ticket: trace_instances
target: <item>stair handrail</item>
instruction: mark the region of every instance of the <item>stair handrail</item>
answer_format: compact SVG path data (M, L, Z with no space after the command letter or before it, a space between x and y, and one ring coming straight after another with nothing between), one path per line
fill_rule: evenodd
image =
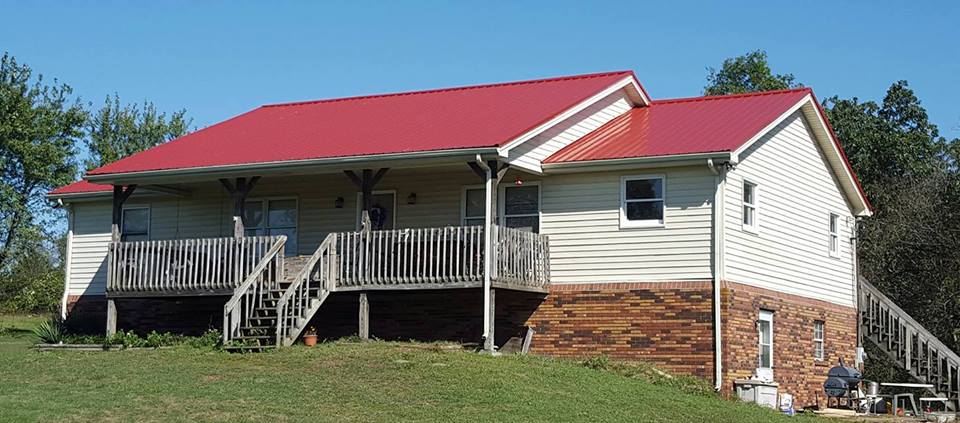
M292 343L306 327L306 321L301 325L298 319L305 318L314 298L310 297L311 284L313 280L312 276L318 264L321 268L318 273L318 292L321 297L332 289L327 284L331 283L332 267L335 260L331 259L331 252L335 251L337 235L331 232L321 243L304 265L281 296L277 302L276 309L277 320L276 327L276 343L278 347L292 344ZM322 259L327 258L326 262Z
M875 297L889 309L897 315L906 326L910 326L913 331L919 336L923 338L929 345L945 352L948 356L946 358L956 365L960 365L960 356L950 348L944 344L932 333L903 310L891 299L878 289L871 284L864 278L860 278L861 289L867 293Z
M258 306L262 305L265 291L271 288L276 288L283 276L284 247L287 239L284 235L274 237L274 242L261 259L245 278L243 282L234 289L234 293L224 306L223 333L223 341L225 345L232 341L239 333L241 322L249 323L253 310Z

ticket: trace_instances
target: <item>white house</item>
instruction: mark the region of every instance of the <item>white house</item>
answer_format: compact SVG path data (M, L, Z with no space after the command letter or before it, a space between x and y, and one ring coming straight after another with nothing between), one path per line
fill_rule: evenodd
M567 356L599 354L652 361L667 368L712 379L727 391L736 379L753 376L772 379L801 403L813 403L829 362L855 359L857 318L854 231L856 218L870 216L870 207L811 89L652 101L632 72L612 72L538 80L265 106L89 172L84 180L50 192L70 212L64 315L108 329L198 331L211 326L224 329L225 340L250 339L263 346L290 345L309 324L326 337L352 334L390 338L453 339L498 348L512 338L526 338L531 352Z

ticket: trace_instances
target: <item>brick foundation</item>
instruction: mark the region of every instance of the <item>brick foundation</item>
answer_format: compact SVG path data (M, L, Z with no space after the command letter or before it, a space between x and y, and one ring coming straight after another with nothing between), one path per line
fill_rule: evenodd
M223 307L228 298L224 296L201 296L193 297L115 298L117 310L117 328L127 331L132 330L142 335L153 330L191 335L198 335L211 328L219 330L222 325L223 315ZM67 323L71 330L84 333L104 333L106 321L106 297L102 295L68 296L68 314Z
M797 407L825 404L822 392L822 384L830 367L835 366L839 357L852 366L856 350L856 312L854 308L729 282L724 282L721 286L723 331L722 335L723 345L724 392L732 393L734 380L748 378L755 372L758 360L758 335L756 324L761 308L774 312L774 380L779 383L779 392L792 394ZM814 360L813 326L816 320L825 322L824 361Z
M650 361L670 371L711 378L713 369L713 335L711 287L709 282L680 282L557 285L527 322L537 331L530 349L536 353L559 356L586 356L604 354L614 358Z

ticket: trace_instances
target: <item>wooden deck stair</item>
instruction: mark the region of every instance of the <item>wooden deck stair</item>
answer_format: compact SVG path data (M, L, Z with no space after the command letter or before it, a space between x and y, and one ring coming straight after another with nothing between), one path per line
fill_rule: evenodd
M860 311L860 327L862 338L870 341L888 356L899 367L909 372L912 377L921 383L933 384L934 388L929 390L932 394L949 399L947 407L957 411L960 392L960 357L899 307L889 298L865 280L861 278L859 291Z

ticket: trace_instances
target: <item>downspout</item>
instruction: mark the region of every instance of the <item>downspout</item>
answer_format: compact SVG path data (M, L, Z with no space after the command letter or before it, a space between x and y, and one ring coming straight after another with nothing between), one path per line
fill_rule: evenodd
M713 278L712 282L713 294L714 348L714 376L715 382L714 387L715 391L721 391L723 383L722 360L722 333L721 310L721 283L723 275L723 266L722 262L723 254L724 218L724 195L727 163L717 164L711 159L707 159L707 166L715 176L715 190L712 211L713 217L712 252Z
M484 346L490 334L490 301L492 260L490 259L492 251L492 210L493 182L494 176L491 168L484 163L479 154L476 157L476 162L485 172L485 211L484 234L484 266L483 289L483 327L482 340Z
M857 250L860 218L855 216L850 241L852 268L855 310L856 314L856 341L857 339L856 349L855 366L862 369L865 353L862 341L861 324L861 305L859 269L858 260L858 254Z
M69 290L69 285L71 277L73 229L74 229L73 218L73 210L72 206L64 204L61 198L56 201L60 207L64 208L67 214L67 221L68 225L66 239L64 265L64 288L61 300L61 318L65 320L67 317L67 305Z

